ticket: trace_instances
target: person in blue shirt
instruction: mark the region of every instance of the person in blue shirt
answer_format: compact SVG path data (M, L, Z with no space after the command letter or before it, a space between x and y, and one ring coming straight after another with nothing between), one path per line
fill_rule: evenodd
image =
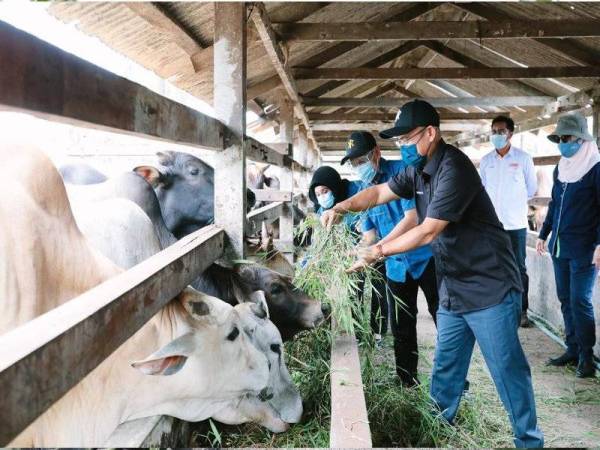
M385 261L388 288L391 293L388 297L397 373L403 385L409 387L418 383L417 375L418 357L417 332L417 296L419 286L425 294L429 311L435 323L439 300L432 249L427 245L411 251L389 257ZM346 154L341 163L349 161L354 171L360 180L362 189L378 184L386 182L406 167L405 161L389 161L384 159L373 135L365 131L356 131L351 134L345 146ZM361 227L366 245L371 245L378 241L383 243L405 232L417 224L417 217L414 200L401 199L367 209Z
M547 214L536 245L539 254L545 253L545 242L551 232L548 249L553 261L557 293L564 321L567 350L563 355L549 360L548 365L559 366L577 363L576 376L582 378L595 376L593 349L596 341L596 330L592 300L594 286L600 264L600 157L597 144L588 131L585 116L575 113L560 117L555 131L547 138L557 144L562 157L554 171L554 182Z
M309 198L313 202L316 214L320 217L325 211L331 208L336 204L352 196L361 189L360 183L342 179L336 170L328 166L322 166L314 172L309 188ZM385 282L386 277L384 264L374 266L380 273L381 277L372 281L371 309L370 324L377 345L380 345L383 336L387 330L388 305L387 300ZM358 234L360 233L359 214L347 214L342 222L352 231ZM358 286L358 301L362 301L365 280L362 274Z

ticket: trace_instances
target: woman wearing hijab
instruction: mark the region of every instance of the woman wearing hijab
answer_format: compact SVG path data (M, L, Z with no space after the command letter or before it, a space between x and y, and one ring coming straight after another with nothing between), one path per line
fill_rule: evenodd
M577 364L576 377L583 378L596 376L593 358L593 348L595 344L595 324L592 298L594 285L600 265L600 156L597 145L587 128L586 119L580 113L560 117L555 131L547 138L558 145L561 158L554 172L554 182L548 212L536 245L539 254L544 254L546 237L551 233L548 249L552 257L558 296L564 321L567 349L563 355L549 360L548 365L559 366Z
M361 190L361 182L352 182L346 179L342 179L336 170L328 166L321 166L313 175L309 189L309 198L313 202L316 214L320 216L327 210ZM374 267L382 274L379 280L373 280L373 289L371 299L371 326L377 346L381 345L382 335L387 331L387 322L388 310L385 281L386 277L384 263ZM360 215L356 214L346 214L343 222L350 230L358 234ZM358 290L359 301L361 301L364 289L364 277L359 281Z

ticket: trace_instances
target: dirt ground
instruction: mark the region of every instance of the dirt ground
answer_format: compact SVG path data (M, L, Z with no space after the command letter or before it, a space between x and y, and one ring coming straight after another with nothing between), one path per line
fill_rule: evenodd
M531 367L540 427L545 435L545 446L550 447L600 447L600 378L582 380L575 377L574 369L549 367L545 364L548 358L562 354L562 347L537 328L533 327L526 329L520 328L521 341ZM420 359L420 372L430 373L436 334L435 326L427 311L424 299L419 299L418 329L421 352ZM488 396L490 400L490 407L499 408L500 404L492 382L478 349L476 347L469 375L472 392ZM393 358L391 338L387 337L384 351Z

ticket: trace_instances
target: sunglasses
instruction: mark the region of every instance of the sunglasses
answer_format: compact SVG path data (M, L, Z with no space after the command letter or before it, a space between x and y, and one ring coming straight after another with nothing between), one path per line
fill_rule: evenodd
M551 135L550 140L555 143L561 143L559 142L565 143L570 142L573 136L571 135L562 135L560 136L552 136Z

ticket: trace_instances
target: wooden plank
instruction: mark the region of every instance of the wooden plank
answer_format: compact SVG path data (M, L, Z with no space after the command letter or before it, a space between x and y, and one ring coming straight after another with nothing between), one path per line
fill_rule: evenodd
M333 338L331 353L331 414L330 437L330 448L372 448L372 444L366 404L362 383L360 361L357 342L354 336L343 334Z
M329 114L321 113L309 113L309 120L314 122L323 121L331 122L338 121L365 121L394 122L396 114L376 113L366 113L337 111ZM440 112L440 116L441 120L491 120L499 115L510 116L510 111L500 111L502 112L480 113L450 113Z
M276 202L292 202L292 191L283 191L267 189L253 189L253 193L254 193L257 201Z
M316 54L305 60L299 65L303 67L317 67L327 63L356 48L364 44L361 42L340 42ZM409 21L414 19L439 6L439 3L429 2L420 2L410 6L405 10L389 18L389 21ZM257 96L261 95L268 91L264 88L274 89L280 82L279 76L275 76L263 82L259 89L259 84L250 87L248 91L248 98L254 98L250 94ZM322 95L312 91L309 96L317 96Z
M113 74L7 24L0 21L0 62L11 70L0 70L0 104L46 114L48 118L67 121L78 120L100 127L108 127L114 131L139 133L190 145L218 148L222 148L223 125L217 120L159 95L137 84Z
M280 152L271 147L274 144L264 144L246 135L245 147L246 153L246 157L254 161L276 165L280 167L291 167L293 160L289 156L281 154Z
M291 157L293 154L294 114L294 109L292 104L282 91L280 106L280 140L284 143L289 145L290 155ZM279 221L279 225L280 239L284 241L293 241L294 237L294 208L284 208L284 212ZM293 167L285 168L280 172L280 186L282 190L289 191L293 194L294 186L293 180L294 176ZM284 255L292 265L294 262L294 256L293 252L285 252Z
M161 252L129 270L107 281L66 303L1 336L0 341L0 391L2 395L2 407L0 411L0 444L5 445L91 371L140 328L155 314L222 254L223 246L223 231L211 225L189 235Z
M488 107L492 106L501 107L528 106L543 106L556 100L554 97L538 96L512 96L508 97L449 97L421 98L436 107L462 107L473 106ZM334 106L349 107L367 107L380 108L395 107L399 108L405 103L411 100L406 98L389 97L371 98L351 98L345 97L323 98L310 98L304 97L304 102L307 106L324 107Z
M223 228L227 235L229 244L226 250L226 256L231 259L243 259L245 250L244 242L245 234L244 228L246 215L246 158L245 131L246 123L246 53L247 42L246 9L245 4L240 2L217 2L213 5L215 10L214 29L214 80L218 80L214 85L214 106L216 117L222 121L227 128L227 132L224 138L224 149L220 154L215 167L215 196L214 201L215 223Z
M283 23L275 24L276 31L284 40L307 41L362 41L395 40L450 39L480 39L535 38L543 39L552 38L585 37L595 37L600 36L600 31L597 20L543 20L519 21L515 19L502 21L438 21L406 22L320 23Z
M284 202L274 202L258 209L251 211L247 216L246 230L248 235L253 235L260 231L263 222L270 223L278 219L284 213Z
M315 69L295 68L293 72L296 79L343 80L405 80L409 79L417 80L482 79L512 79L563 78L600 77L600 66L549 66L547 67L485 67L451 68L410 68L366 68L362 67L352 68L319 68Z
M289 67L286 63L286 59L280 46L263 3L258 2L254 4L251 18L275 69L280 78L285 89L289 97L293 103L298 116L306 128L310 138L314 140L314 144L317 148L318 145L312 136L310 125L305 109L299 96L294 77Z

